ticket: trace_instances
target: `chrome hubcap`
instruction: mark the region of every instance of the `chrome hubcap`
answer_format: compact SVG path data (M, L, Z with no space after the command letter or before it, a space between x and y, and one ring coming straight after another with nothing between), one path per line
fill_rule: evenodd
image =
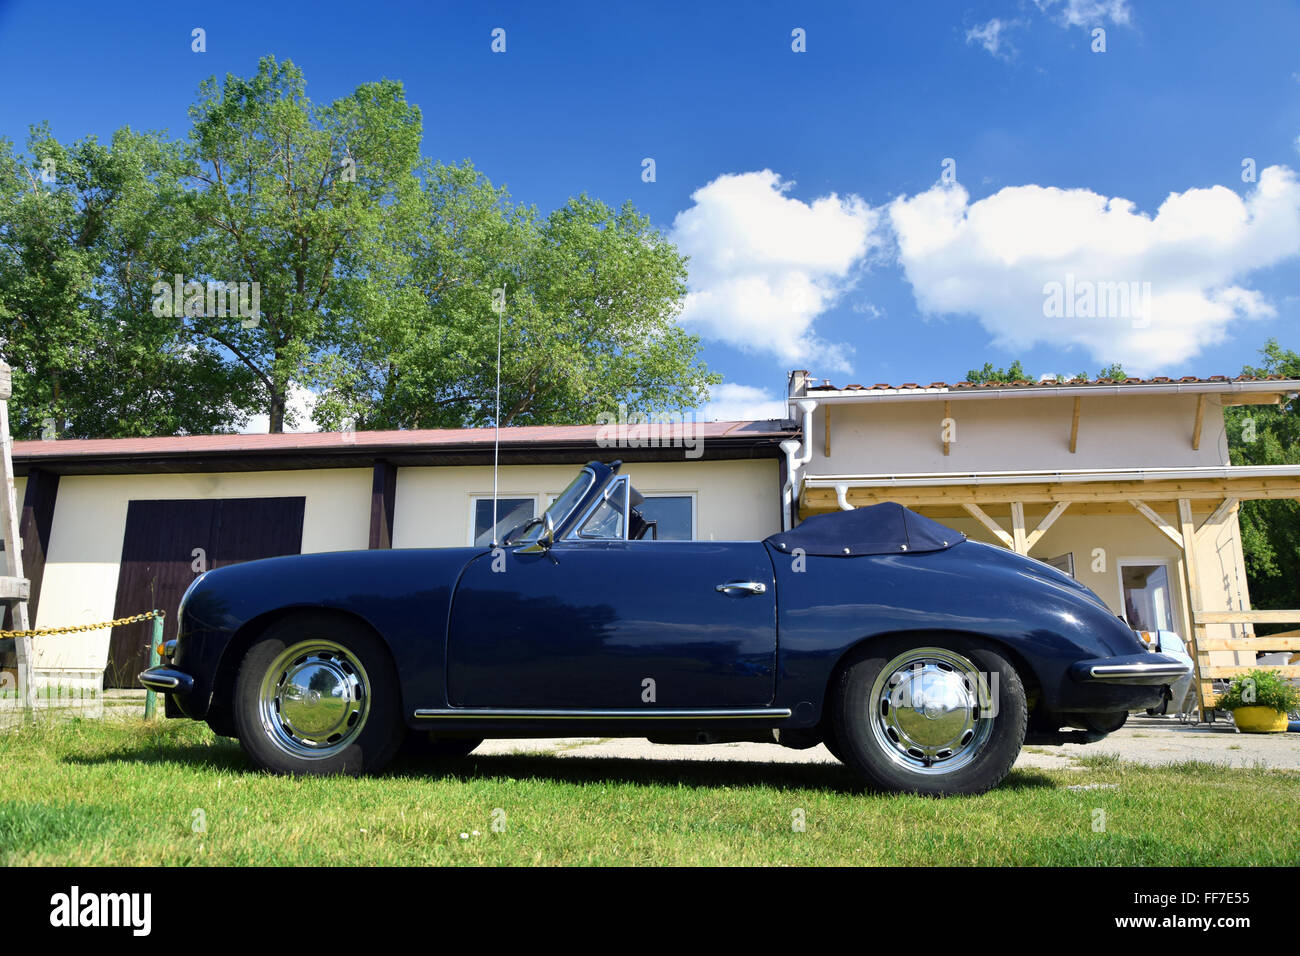
M293 645L281 653L268 669L261 687L259 703L261 721L271 740L281 749L295 757L317 759L332 756L351 744L364 728L370 705L370 685L364 669L348 649L331 641L313 640Z
M950 773L970 763L991 735L996 708L996 688L990 689L988 679L964 656L943 648L927 647L907 651L885 665L873 684L869 699L869 720L873 737L890 760L912 772L935 775Z

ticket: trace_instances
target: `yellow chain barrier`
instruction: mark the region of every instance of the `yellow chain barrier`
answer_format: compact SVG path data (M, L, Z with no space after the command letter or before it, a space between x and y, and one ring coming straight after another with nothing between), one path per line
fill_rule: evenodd
M98 630L158 618L165 618L166 612L162 610L154 610L102 623L89 625L75 625L60 627L35 629L22 631L8 631L0 630L0 638L27 638L55 634L78 633Z

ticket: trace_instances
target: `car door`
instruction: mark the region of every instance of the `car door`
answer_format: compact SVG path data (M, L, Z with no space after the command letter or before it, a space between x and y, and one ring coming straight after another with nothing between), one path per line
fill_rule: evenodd
M765 705L773 699L775 685L776 621L773 570L766 549L758 542L671 542L574 539L559 540L546 550L500 549L477 557L463 573L453 599L447 645L448 700L453 707L565 709L702 709Z

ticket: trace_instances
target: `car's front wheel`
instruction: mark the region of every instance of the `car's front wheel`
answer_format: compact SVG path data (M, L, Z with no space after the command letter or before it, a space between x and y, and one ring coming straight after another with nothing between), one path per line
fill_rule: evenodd
M391 657L380 639L359 623L325 614L302 614L274 623L248 651L240 666L234 696L234 716L242 748L257 765L277 773L312 774L360 773L377 771L391 759L401 741L399 684Z
M887 639L870 643L842 669L831 700L834 735L844 763L874 787L885 790L937 795L976 794L994 787L1007 775L1020 751L1027 724L1027 703L1021 678L1007 658L992 647L979 642L945 636L932 639Z

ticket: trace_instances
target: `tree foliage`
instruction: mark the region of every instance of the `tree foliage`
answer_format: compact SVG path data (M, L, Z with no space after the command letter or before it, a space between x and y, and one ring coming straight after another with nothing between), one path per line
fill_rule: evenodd
M242 414L234 395L245 382L214 349L191 342L173 321L153 317L149 305L156 264L174 260L184 240L179 150L157 134L118 130L107 147L92 137L64 147L42 126L33 128L25 156L0 140L0 351L14 368L13 430L16 437L100 437L218 431L242 423Z
M1258 608L1294 609L1300 606L1300 502L1290 499L1244 501L1238 514L1252 604ZM1224 410L1232 465L1300 464L1300 401L1294 399L1281 405L1228 407ZM1243 374L1261 377L1274 374L1300 379L1300 356L1270 339L1261 351L1263 362L1259 367L1244 366Z

